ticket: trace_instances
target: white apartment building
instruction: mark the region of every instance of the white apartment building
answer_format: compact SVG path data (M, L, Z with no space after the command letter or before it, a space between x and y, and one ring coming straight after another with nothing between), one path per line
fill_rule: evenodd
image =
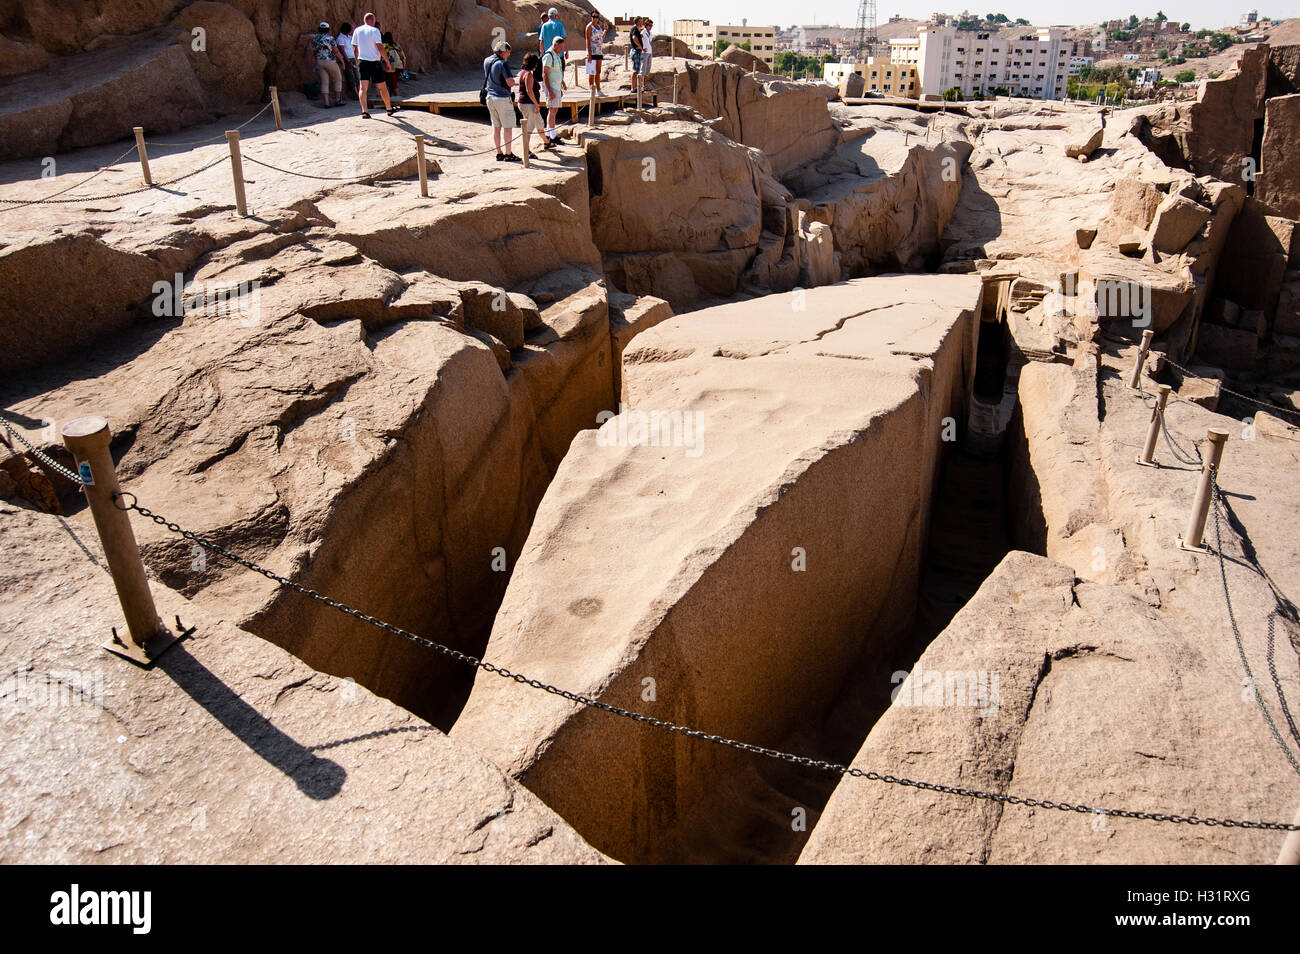
M1094 57L1088 56L1071 56L1069 59L1068 75L1078 75L1085 66L1090 67L1094 65Z
M891 60L916 66L922 94L941 94L950 87L959 89L963 98L998 87L1007 88L1012 95L1056 100L1065 94L1070 57L1070 44L1064 42L1064 30L1040 27L1035 33L992 33L985 31L959 31L954 26L931 26L921 28L918 38L890 39Z
M771 70L774 66L776 51L776 26L750 26L744 19L740 25L712 25L706 20L674 20L673 25L673 36L686 44L698 55L708 58L714 55L716 41L721 40L741 47L748 42L750 52L765 62Z

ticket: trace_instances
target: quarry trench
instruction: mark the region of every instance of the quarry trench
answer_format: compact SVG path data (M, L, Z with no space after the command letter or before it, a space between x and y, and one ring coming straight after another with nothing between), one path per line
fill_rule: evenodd
M419 411L388 430L387 446L355 480L329 490L337 495L326 521L313 529L290 569L295 579L376 616L474 655L482 655L537 509L572 437L618 403L608 384L614 358L607 336L581 331L573 338L545 341L530 333L495 401L493 435L451 474L444 458L464 454L465 435L454 435L440 419L459 413L449 386L493 376L493 355L481 347L463 350L415 397ZM891 639L864 647L830 683L825 708L780 745L798 753L847 763L889 701L891 674L909 665L972 593L1001 554L1002 538L989 529L999 524L1004 461L981 446L977 454L951 448L930 476L940 487L918 519L925 553L919 575L888 581L910 595L908 605L889 607ZM241 626L291 651L317 670L350 677L445 730L454 729L475 679L471 668L282 593L255 596ZM807 835L790 827L790 808L806 809L810 830L835 781L747 755L730 763L735 775L719 779L714 795L638 838L658 842L651 851L610 848L597 836L591 842L624 861L792 862ZM345 374L341 383L283 413L278 441L286 447L367 399L367 390ZM247 585L237 573L213 587L197 587L183 568L190 558L189 548L164 539L142 541L146 556L170 586L220 606ZM364 317L362 335L366 348L381 358L436 345L430 328ZM278 514L267 538L264 516L226 528L215 538L238 549L265 550L291 535L286 513ZM356 255L396 269L422 265L399 239L345 235ZM584 303L581 281L563 290L553 311L568 303L580 326L593 311L604 317L610 305ZM120 431L115 446L132 476L130 452L163 436L141 426ZM311 323L329 336L349 332L346 308L311 312ZM203 461L200 472L238 466L252 441L242 440ZM503 545L506 566L483 569L488 541ZM505 473L514 504L501 508L494 480ZM557 348L575 352L557 384L553 366ZM318 206L293 226L306 233L316 226ZM476 524L485 507L500 516L489 530ZM785 665L799 666L799 646L789 645ZM979 496L952 492L965 482L980 486ZM628 815L627 825L654 826L657 820ZM536 792L551 801L549 786L538 785ZM988 371L978 364L971 371L982 380ZM586 210L568 198L583 219Z

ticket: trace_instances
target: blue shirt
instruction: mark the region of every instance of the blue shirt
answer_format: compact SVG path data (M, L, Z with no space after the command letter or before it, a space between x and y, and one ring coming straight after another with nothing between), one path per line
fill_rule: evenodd
M494 53L485 60L483 65L487 80L487 90L489 95L500 97L510 97L510 90L506 80L513 75L505 61L500 58L498 54Z
M543 52L550 50L556 37L566 37L566 32L563 23L556 19L551 19L541 25L539 32Z

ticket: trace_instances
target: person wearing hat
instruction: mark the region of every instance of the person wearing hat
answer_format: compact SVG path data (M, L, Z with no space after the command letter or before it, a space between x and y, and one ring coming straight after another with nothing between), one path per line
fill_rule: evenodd
M541 25L539 32L539 53L544 54L551 49L556 38L566 38L566 31L564 25L559 18L559 14L557 8L551 7L547 12L547 18Z
M314 59L314 67L319 79L323 108L343 106L343 69L346 64L335 38L331 33L329 22L321 21L317 33L310 36L309 49ZM331 102L330 92L333 88L335 101Z
M516 127L515 109L510 90L517 83L507 62L511 52L511 46L502 39L493 45L493 53L485 59L483 65L486 93L485 101L490 115L497 161L522 161L512 151L513 131ZM504 152L501 146L504 131Z

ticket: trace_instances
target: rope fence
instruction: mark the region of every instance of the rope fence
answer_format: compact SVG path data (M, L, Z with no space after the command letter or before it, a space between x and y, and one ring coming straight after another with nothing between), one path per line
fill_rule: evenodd
M206 139L172 142L144 139L142 129L136 128L137 143L112 161L81 180L46 196L32 199L13 198L0 200L0 213L43 205L69 205L111 200L149 192L156 189L176 184L210 169L228 159L223 157L161 182L152 182L145 147L168 148L194 148L218 143L224 139L238 144L238 132L274 108L277 130L282 129L277 91L273 87L271 101L231 130ZM138 152L145 184L139 187L99 195L63 197L120 165L132 152ZM251 156L242 156L249 162L281 173L311 180L333 182L363 181L377 177L379 173L368 176L329 176L305 173L275 165ZM482 149L427 153L439 159L462 159L475 157L498 151L495 145ZM582 103L573 111L571 119L562 123L566 128L575 125L584 111L590 111L590 103ZM241 215L246 214L240 177L236 175L236 206ZM668 87L659 81L644 88L643 93L657 95ZM421 170L421 193L427 196L427 173ZM240 158L234 145L230 159L237 165ZM419 151L422 165L425 152L422 146ZM676 82L672 91L676 99Z
M1300 824L1138 810L1114 806L1038 798L920 780L809 757L726 737L615 705L522 674L401 628L332 598L242 556L140 504L134 494L118 489L112 464L107 423L100 418L83 418L65 425L64 435L76 457L92 458L94 451L74 447L70 434L85 442L87 433L101 439L102 463L91 466L100 473L87 480L56 462L16 431L6 416L0 415L6 430L43 464L80 487L89 496L98 526L118 519L129 527L128 512L134 512L169 531L283 587L349 617L471 667L556 696L573 703L669 733L830 774L992 803L1153 822L1300 833ZM1229 594L1222 553L1217 504L1221 494L1211 468L1216 498L1216 535L1225 596L1244 665L1249 669ZM147 665L156 657L141 638L139 647ZM1286 747L1267 709L1264 714L1275 737ZM143 615L158 619L146 589L149 606ZM1272 656L1272 623L1270 618L1270 670L1275 671ZM1295 726L1284 700L1283 707L1294 734ZM143 567L137 548L133 554L143 577ZM1299 773L1300 767L1288 750L1288 757ZM109 553L110 568L114 565L113 554ZM1282 687L1274 676L1280 696Z

